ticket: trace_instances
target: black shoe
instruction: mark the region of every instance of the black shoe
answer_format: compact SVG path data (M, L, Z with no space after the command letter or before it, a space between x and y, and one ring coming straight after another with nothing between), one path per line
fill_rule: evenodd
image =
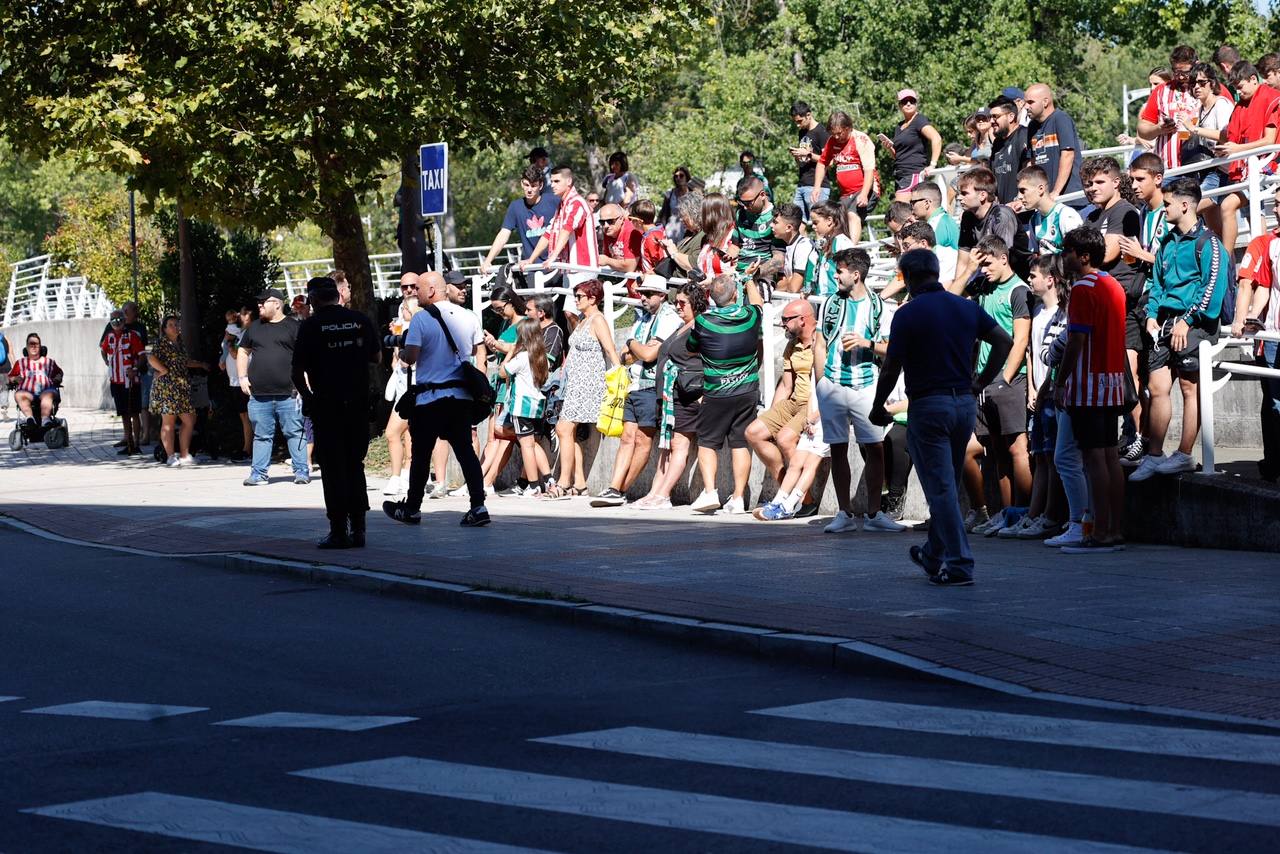
M925 572L928 577L932 580L940 573L940 568L930 568L922 546L910 546L909 553L910 559Z
M945 568L943 568L935 574L930 576L929 581L934 584L940 586L950 586L954 587L963 586L972 586L974 583L972 576L955 573Z
M882 509L889 517L895 521L901 521L904 515L905 495L892 493L888 493L882 499Z
M352 547L363 548L366 544L366 522L364 514L350 516L350 539Z
M793 518L806 518L816 516L819 510L819 506L817 502L810 504L802 504L795 514Z
M243 451L236 451L227 458L232 462L244 462L250 459L250 454Z
M382 506L385 514L390 518L403 524L416 525L420 524L421 519L421 515L419 511L409 511L406 504L403 502L384 501Z
M346 549L351 548L353 544L352 540L345 531L331 530L329 534L317 543L317 547L321 549Z
M138 452L136 451L137 450L127 445L116 445L120 449L116 452L118 456L127 456Z
M138 446L134 445L127 448L126 453L127 456L136 456L141 455L142 452Z
M470 509L461 520L460 525L464 527L481 527L489 524L491 520L487 509L482 506Z
M123 439L114 443L112 447L119 448L123 448L127 447L127 440Z
M590 506L595 507L607 507L620 506L626 503L626 498L624 494L616 489L609 487L598 496L590 501Z

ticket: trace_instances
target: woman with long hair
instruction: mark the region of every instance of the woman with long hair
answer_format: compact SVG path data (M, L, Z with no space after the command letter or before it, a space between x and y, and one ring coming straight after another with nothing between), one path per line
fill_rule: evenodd
M161 417L161 441L169 467L193 465L195 461L190 452L191 441L196 422L195 408L191 399L189 368L209 369L207 363L189 358L181 338L178 315L167 315L161 325L161 337L148 357L148 362L155 374L151 396L151 412ZM180 420L181 426L175 450L175 427Z
M532 496L543 491L551 479L551 471L543 455L538 453L536 445L537 437L542 431L542 421L545 414L546 398L542 388L546 383L550 369L545 347L543 330L538 320L525 318L517 324L518 331L514 347L505 357L499 369L499 376L508 383L509 392L506 403L513 432L520 447L526 487L518 488L521 495Z
M560 454L560 480L548 485L545 498L561 499L588 494L582 451L575 438L578 424L597 424L605 392L605 373L620 364L610 323L600 309L604 292L600 281L592 279L576 284L573 295L582 318L569 338L569 353L564 366L563 405L556 428Z
M736 255L733 251L731 240L735 224L734 212L727 197L719 193L710 193L703 198L701 208L701 223L703 235L703 242L697 258L697 267L704 275L706 281L727 272L732 272Z
M846 221L839 203L825 202L814 206L811 210L811 217L816 237L815 250L806 266L804 292L809 295L826 296L834 293L838 290L834 257L837 252L855 247L845 227Z
M610 155L608 162L608 172L603 179L604 195L604 204L617 204L626 209L638 198L639 188L638 182L629 171L629 163L627 155L623 152L617 151Z

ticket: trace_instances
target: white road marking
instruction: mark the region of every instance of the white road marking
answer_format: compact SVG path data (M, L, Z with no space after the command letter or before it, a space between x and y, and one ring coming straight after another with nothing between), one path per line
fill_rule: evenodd
M28 809L27 813L176 838L286 854L406 854L411 851L426 854L538 854L538 850L397 828L152 792L142 793Z
M360 731L419 720L414 717L392 716L353 716L284 712L276 712L214 723L214 725L262 728L290 728L321 729L345 731Z
M0 696L0 702L8 702L23 699L22 697L14 696Z
M757 714L821 722L944 734L959 737L978 737L1027 742L1274 765L1280 765L1280 736L1222 732L1195 729L1092 721L844 698L753 711Z
M1187 816L1266 826L1280 827L1280 795L1209 788L1197 786L943 760L688 733L637 727L624 728L532 739L537 742L657 758L817 776L879 784L916 787L1172 815Z
M122 720L145 721L198 712L208 711L208 707L195 707L154 704L129 703L93 700L54 706L25 710L24 714L38 714L87 717Z
M982 851L986 854L1081 852L1126 852L1146 850L1085 840L1043 836L785 804L745 800L693 792L668 790L437 761L412 757L401 757L293 772L298 776L419 794L655 826L846 851L915 853L931 850Z

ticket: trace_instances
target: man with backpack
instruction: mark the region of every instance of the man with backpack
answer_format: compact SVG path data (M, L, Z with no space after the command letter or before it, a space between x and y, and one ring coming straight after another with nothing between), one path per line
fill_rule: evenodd
M1199 429L1198 386L1199 370L1198 345L1203 341L1217 341L1220 323L1231 318L1224 315L1225 305L1234 308L1235 268L1228 250L1198 217L1197 207L1201 199L1200 187L1193 177L1176 178L1164 191L1166 214L1169 230L1157 250L1147 302L1146 327L1154 342L1149 358L1150 430L1148 454L1130 476L1130 481L1143 481L1157 474L1173 474L1195 470L1191 454ZM1166 457L1162 446L1172 417L1170 395L1174 375L1178 379L1183 401L1182 433L1178 449Z

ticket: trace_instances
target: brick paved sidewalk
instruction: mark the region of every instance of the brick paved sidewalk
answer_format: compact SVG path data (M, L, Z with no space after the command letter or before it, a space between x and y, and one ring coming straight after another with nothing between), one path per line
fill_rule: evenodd
M543 592L664 614L844 638L1032 690L1113 702L1280 721L1280 560L1273 554L1133 546L1122 554L1068 557L1035 542L975 541L978 584L972 588L934 589L905 556L914 534L822 535L825 518L766 524L740 518L697 518L684 509L656 513L590 508L584 498L565 502L494 498L489 504L495 523L479 531L458 527L464 499L428 500L420 528L398 526L376 512L383 496L371 490L370 546L363 550L318 553L312 542L325 531L319 482L296 487L284 466L273 467L270 486L243 488L247 466L215 463L174 471L137 458L122 461L110 446L119 428L100 413L68 411L73 447L52 453L38 446L0 458L0 512L67 537L178 554L236 551L356 567L468 585Z

